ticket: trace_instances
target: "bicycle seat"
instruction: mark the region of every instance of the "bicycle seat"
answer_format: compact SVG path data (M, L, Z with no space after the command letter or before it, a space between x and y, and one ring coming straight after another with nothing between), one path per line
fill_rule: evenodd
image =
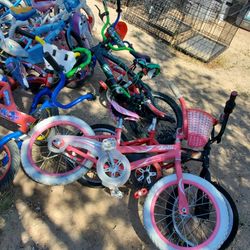
M112 107L113 107L115 111L124 116L125 118L126 120L126 118L130 120L137 120L135 121L139 120L140 116L135 113L126 109L121 106L116 102L112 100L111 99L110 103Z
M16 7L12 6L11 8L10 6L11 13L16 20L24 21L28 20L31 17L36 13L36 10L34 8L30 7L22 7L20 6Z
M33 0L32 3L33 8L34 8L43 13L45 13L49 9L55 6L56 2L57 1L51 1L37 0Z
M137 59L145 59L146 62L150 63L151 61L151 59L148 55L142 54L138 52L132 50L132 51L129 52Z

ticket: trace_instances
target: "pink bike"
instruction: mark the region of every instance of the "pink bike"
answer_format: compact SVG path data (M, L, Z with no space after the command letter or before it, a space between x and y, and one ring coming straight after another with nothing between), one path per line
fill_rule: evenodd
M228 237L230 229L230 218L227 204L223 196L211 183L200 177L182 172L181 159L181 140L186 139L190 147L202 147L207 143L209 138L207 134L212 130L215 120L204 111L194 112L194 118L190 119L189 110L185 109L184 100L180 97L181 105L188 116L184 115L184 126L178 125L175 144L169 145L141 145L135 146L125 142L121 143L122 127L124 117L134 119L139 118L136 114L126 110L115 103L111 102L112 107L120 114L115 135L96 135L88 124L78 118L67 116L57 116L49 118L36 125L30 134L30 138L24 142L21 151L22 164L26 173L34 180L47 185L58 185L70 183L78 179L95 167L102 184L110 189L113 196L122 197L122 192L118 189L127 182L132 170L143 168L155 164L174 162L175 173L161 179L153 185L147 196L144 206L144 225L150 237L156 246L161 249L218 249ZM42 134L46 134L50 131L46 146L40 147L34 142ZM124 154L145 154L150 154L145 158L130 162ZM199 121L209 120L201 123L192 123L200 126L194 130L188 120ZM156 122L154 118L151 127L151 131L155 129ZM227 107L233 104L235 97L232 96ZM81 133L83 136L75 136Z

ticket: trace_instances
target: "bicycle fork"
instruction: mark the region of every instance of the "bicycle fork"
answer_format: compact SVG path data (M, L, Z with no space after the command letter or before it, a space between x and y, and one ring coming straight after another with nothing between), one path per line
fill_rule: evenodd
M174 145L176 145L175 164L176 172L178 184L178 190L179 204L178 209L180 214L183 215L188 215L189 213L188 203L187 198L185 194L185 190L183 180L183 176L181 164L181 144L180 140L177 135L176 144Z

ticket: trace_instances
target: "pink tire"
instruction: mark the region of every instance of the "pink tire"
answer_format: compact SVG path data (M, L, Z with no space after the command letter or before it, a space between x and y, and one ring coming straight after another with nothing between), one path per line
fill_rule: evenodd
M221 194L211 183L200 177L189 174L183 174L183 180L185 191L189 206L189 215L180 215L178 211L178 182L175 174L163 178L156 183L149 192L144 205L143 218L145 228L149 236L155 245L160 249L174 250L189 249L195 250L200 249L219 249L228 236L229 226L229 216L226 202Z
M71 135L94 135L94 133L90 126L85 122L73 116L55 116L46 119L40 122L29 132L30 138L24 141L21 150L21 160L24 170L29 177L40 183L48 185L63 185L71 183L77 180L88 172L88 171L93 165L92 161L84 159L80 159L75 155L63 152L58 154L50 151L46 142L47 138L60 134ZM35 141L44 136L42 145L38 145ZM86 153L92 153L84 151Z

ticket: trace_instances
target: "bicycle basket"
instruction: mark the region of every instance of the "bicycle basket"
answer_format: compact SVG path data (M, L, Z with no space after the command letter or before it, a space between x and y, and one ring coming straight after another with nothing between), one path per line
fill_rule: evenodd
M200 148L205 146L209 139L212 130L217 121L213 116L206 112L201 110L195 109L187 109L188 128L187 135L187 143L189 147L194 148Z

